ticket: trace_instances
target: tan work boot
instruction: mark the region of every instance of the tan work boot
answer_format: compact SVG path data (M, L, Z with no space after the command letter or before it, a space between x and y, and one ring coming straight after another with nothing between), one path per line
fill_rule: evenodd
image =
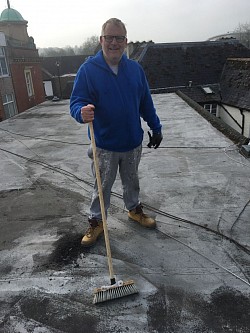
M103 232L103 225L102 221L99 221L93 218L88 220L90 221L89 222L90 226L83 237L81 241L81 245L85 247L89 247L95 244L98 238Z
M144 213L142 208L143 208L141 204L140 204L134 209L129 211L128 214L129 218L130 218L135 221L139 222L142 226L149 228L154 228L156 227L156 223L154 219L150 217L146 214Z

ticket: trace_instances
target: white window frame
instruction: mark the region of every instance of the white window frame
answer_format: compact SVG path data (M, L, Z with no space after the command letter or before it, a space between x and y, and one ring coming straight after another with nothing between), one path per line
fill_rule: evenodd
M212 114L216 116L217 114L217 107L214 113L213 111L215 109L213 108L213 104L211 103L207 104L209 103L205 104L204 105L204 109L211 113Z
M6 119L7 119L17 114L17 110L15 102L13 95L14 94L7 94L2 96L4 111Z
M7 63L4 47L0 47L0 77L9 76L8 66Z
M24 72L26 84L28 95L30 97L34 96L34 91L32 78L32 74L31 69L25 69Z
M206 110L211 113L212 109L212 104L204 104L204 106L205 110Z

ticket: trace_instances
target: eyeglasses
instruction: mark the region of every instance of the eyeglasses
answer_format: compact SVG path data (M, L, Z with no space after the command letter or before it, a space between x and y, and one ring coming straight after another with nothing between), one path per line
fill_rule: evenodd
M106 42L112 42L115 37L116 42L120 43L124 42L124 41L126 38L126 36L115 36L109 35L105 35L103 36Z

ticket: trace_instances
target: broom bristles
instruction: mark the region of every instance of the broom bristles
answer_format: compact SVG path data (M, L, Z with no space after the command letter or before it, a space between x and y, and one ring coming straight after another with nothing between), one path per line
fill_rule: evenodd
M119 285L120 284L112 285L107 287L97 288L94 291L94 298L93 302L94 304L107 301L134 294L138 293L138 291L135 285L133 280L128 280L130 281L126 281Z

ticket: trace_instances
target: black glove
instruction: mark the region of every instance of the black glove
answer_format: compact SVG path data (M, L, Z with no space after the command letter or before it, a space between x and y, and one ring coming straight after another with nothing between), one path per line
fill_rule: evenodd
M148 130L149 140L149 142L147 146L148 146L150 149L153 145L154 149L157 149L159 146L163 138L163 136L160 130L160 132L153 132L153 136Z

